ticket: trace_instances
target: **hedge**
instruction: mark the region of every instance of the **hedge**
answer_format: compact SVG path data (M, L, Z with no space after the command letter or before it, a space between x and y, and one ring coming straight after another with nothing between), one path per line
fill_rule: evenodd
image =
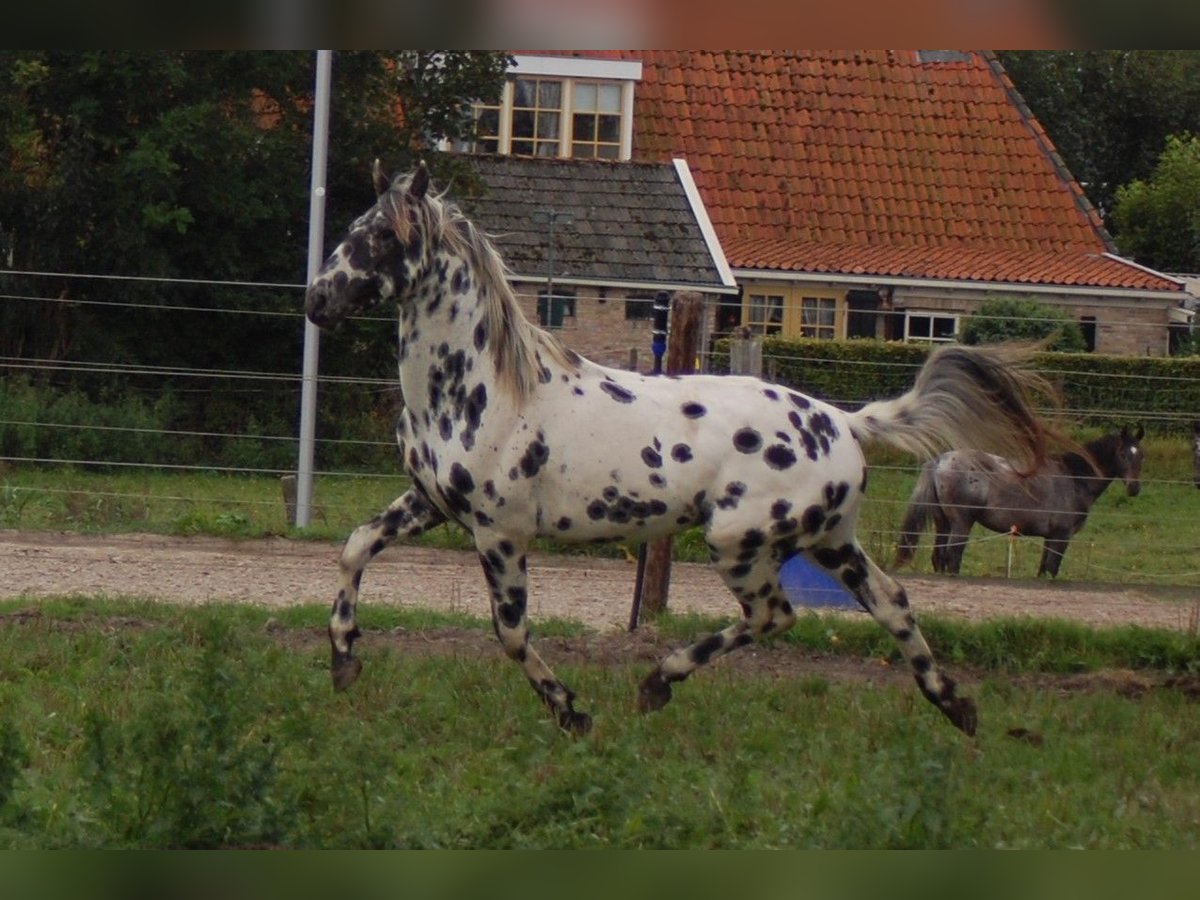
M1031 364L1046 375L1060 390L1067 420L1080 426L1103 427L1134 422L1143 422L1148 430L1160 433L1190 432L1194 421L1200 420L1200 357L1131 357L1081 353L1035 353ZM896 396L910 387L930 348L920 344L866 340L835 341L830 340L763 338L764 377L848 409L873 400ZM713 372L728 372L730 339L717 341L710 366Z

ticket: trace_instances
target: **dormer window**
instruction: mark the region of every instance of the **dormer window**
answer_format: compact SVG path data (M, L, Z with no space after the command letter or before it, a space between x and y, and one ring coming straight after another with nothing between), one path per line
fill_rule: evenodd
M641 77L641 62L532 56L517 56L498 105L475 105L477 137L472 149L477 152L548 157L631 159L632 152L633 87Z

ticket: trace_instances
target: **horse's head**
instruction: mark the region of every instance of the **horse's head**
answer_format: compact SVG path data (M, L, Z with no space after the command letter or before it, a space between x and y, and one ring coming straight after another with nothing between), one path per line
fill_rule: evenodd
M1124 481L1128 496L1137 496L1140 492L1140 474L1142 466L1143 454L1140 443L1144 435L1144 428L1139 425L1136 432L1131 432L1127 426L1123 426L1118 435L1116 452L1120 476Z
M429 188L429 173L423 161L409 177L388 181L376 159L372 174L377 197L376 203L352 223L346 236L330 255L307 288L305 300L307 317L320 327L334 327L349 315L366 310L390 299L402 300L428 269L429 249L426 244L429 236L421 224L430 220L425 209L432 200L426 196Z

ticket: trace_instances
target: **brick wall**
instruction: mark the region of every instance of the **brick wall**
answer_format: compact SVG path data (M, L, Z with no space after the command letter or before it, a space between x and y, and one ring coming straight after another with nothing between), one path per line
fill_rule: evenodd
M555 294L575 290L575 315L565 317L560 327L550 328L567 346L595 362L618 368L630 368L630 349L637 351L637 370L650 371L653 364L652 346L652 296L648 293L636 293L615 289L579 288L564 289L556 287ZM538 288L532 285L517 285L517 296L524 312L531 321L538 322ZM710 303L708 331L711 331L716 303ZM631 300L635 307L627 312L627 302L632 294L641 300ZM645 311L645 317L636 314Z

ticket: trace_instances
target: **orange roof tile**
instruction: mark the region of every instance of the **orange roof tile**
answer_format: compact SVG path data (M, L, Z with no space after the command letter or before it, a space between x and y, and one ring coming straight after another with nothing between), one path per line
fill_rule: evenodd
M882 244L848 243L844 241L792 241L781 239L738 238L722 243L728 260L738 259L737 268L898 278L983 281L1021 285L1062 285L1129 290L1180 290L1179 283L1098 250L1018 250L957 247L938 242L936 237L924 245L899 246Z
M902 273L925 277L1011 281L1177 290L1176 284L1104 255L1114 249L1101 221L993 54L985 51L755 51L618 51L618 57L643 62L643 78L635 90L634 157L659 161L685 156L728 260L736 268L777 268L808 271ZM540 51L547 55L612 56L614 51Z

